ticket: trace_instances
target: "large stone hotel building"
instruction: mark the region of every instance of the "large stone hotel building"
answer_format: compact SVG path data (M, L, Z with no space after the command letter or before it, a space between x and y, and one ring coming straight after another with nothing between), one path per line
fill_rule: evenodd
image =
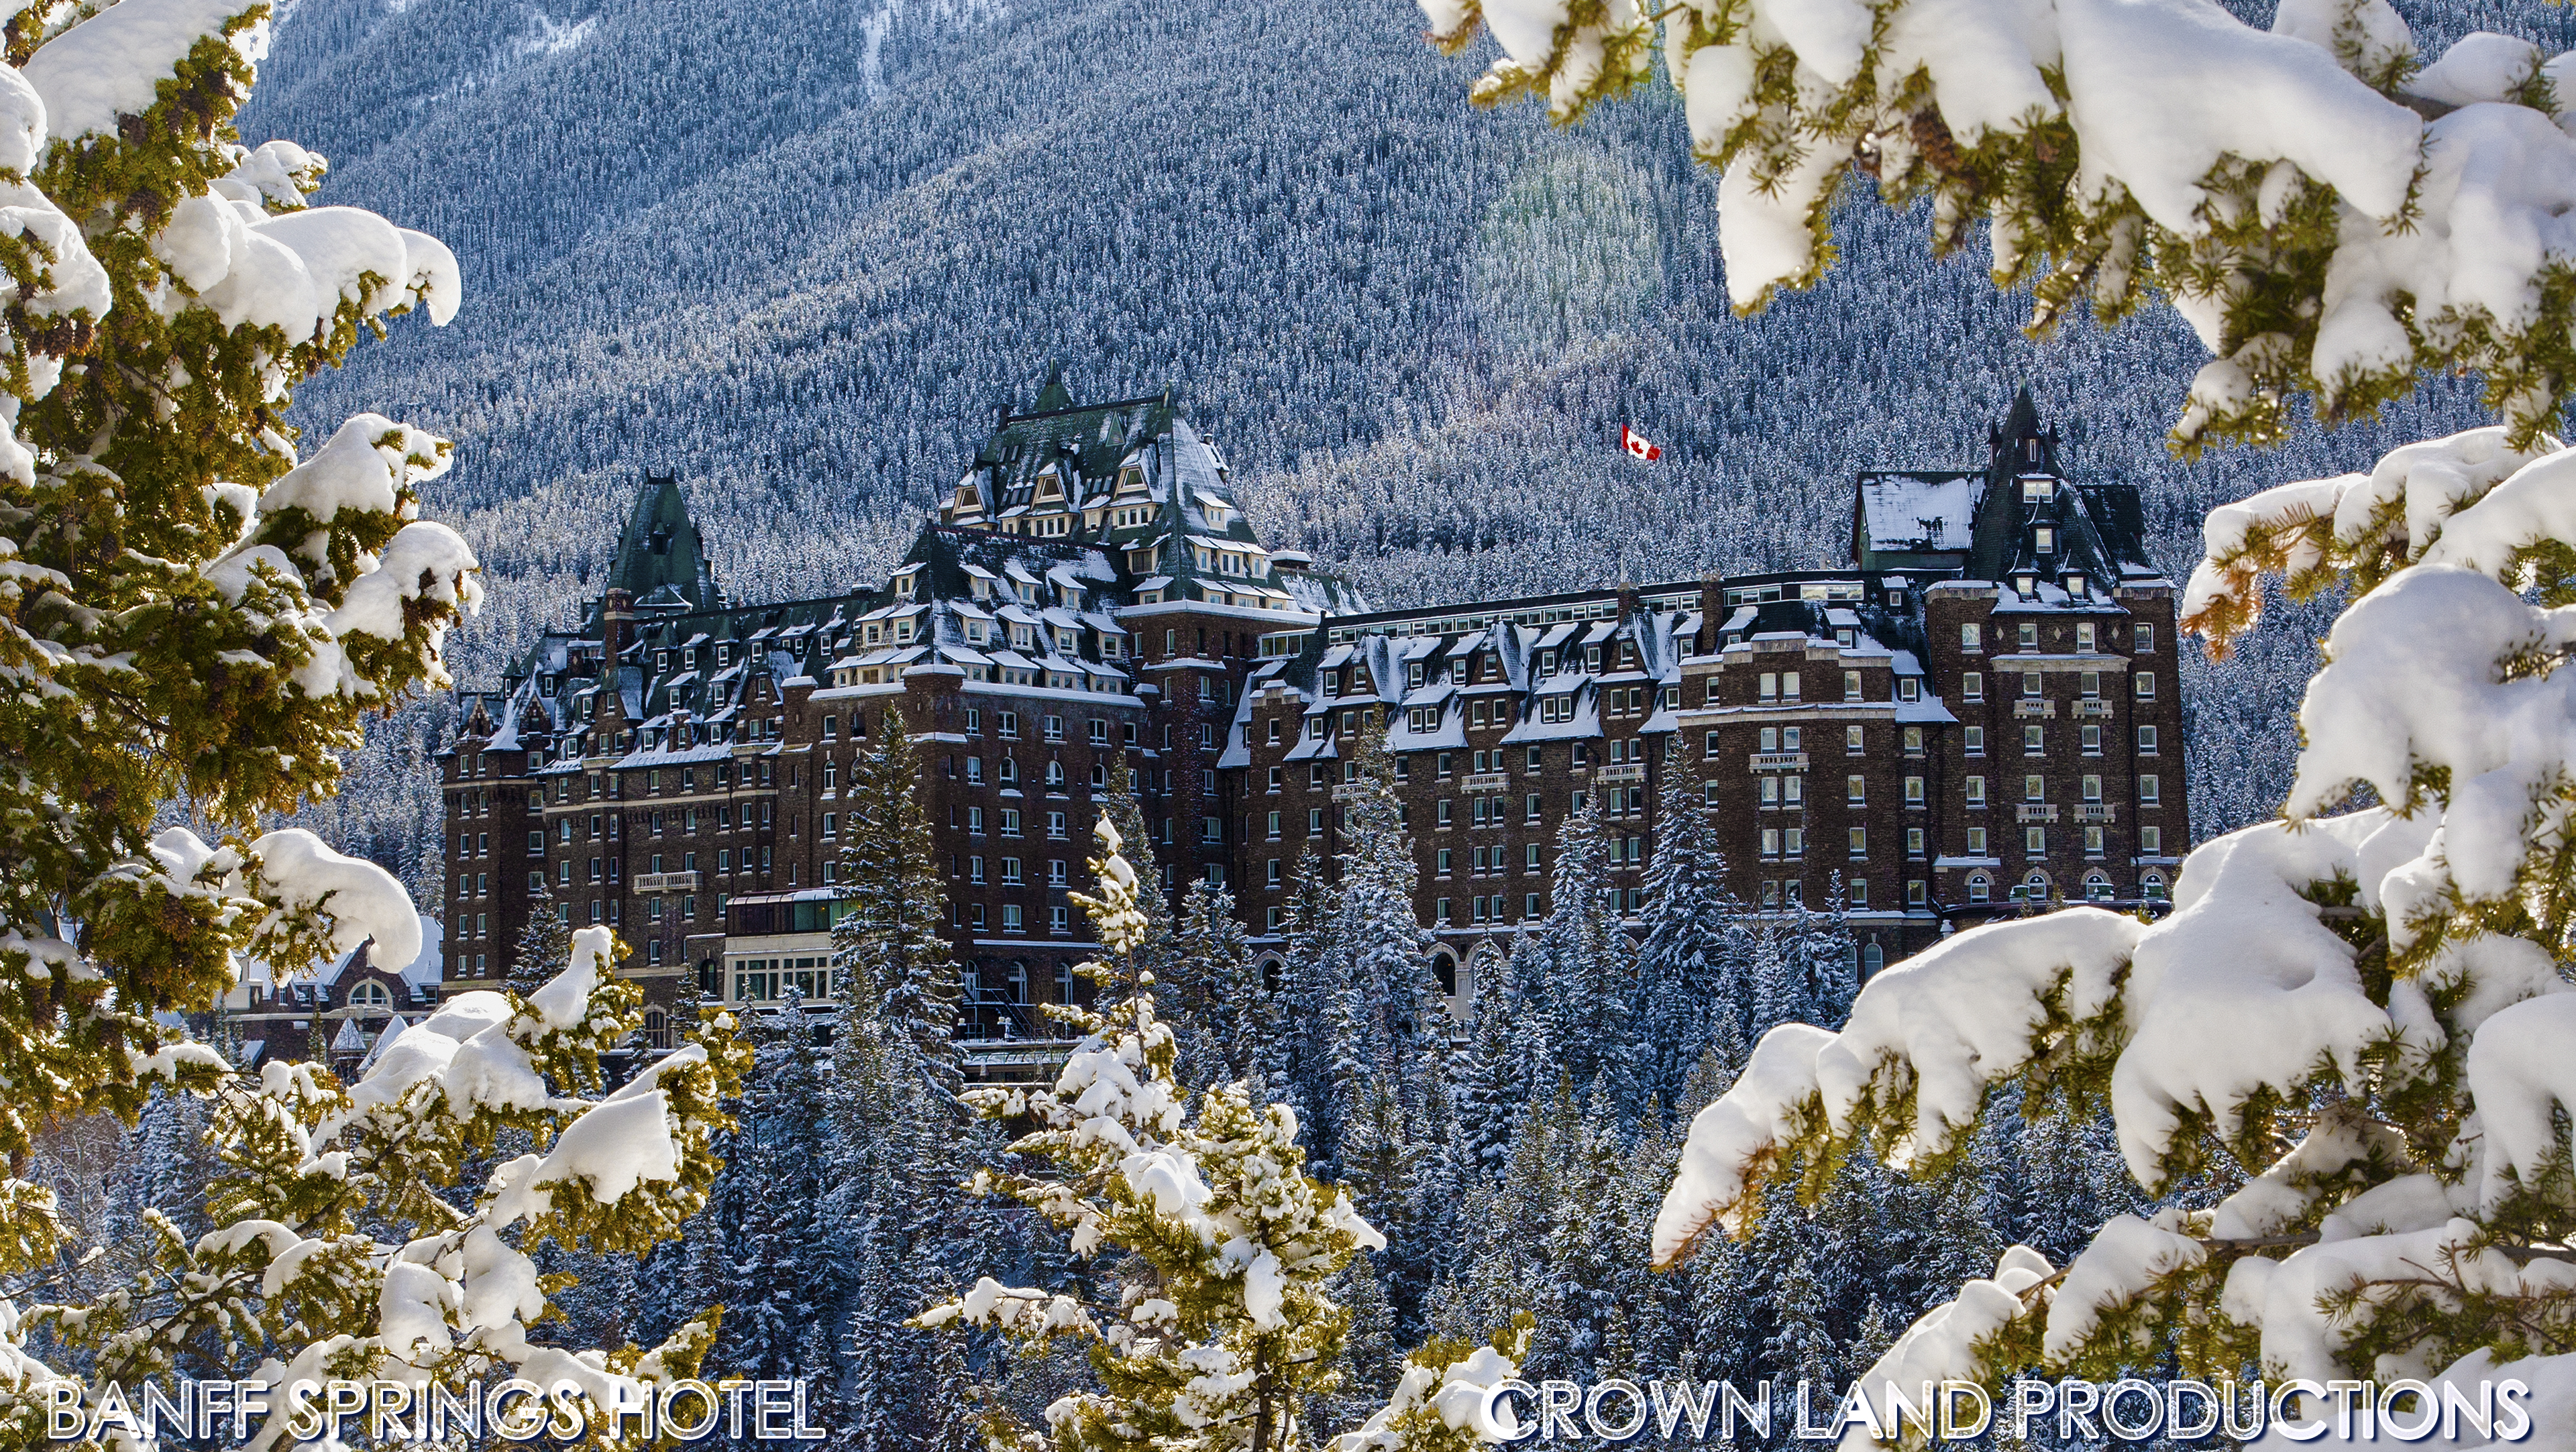
M2026 394L2015 401L1983 469L1867 471L1854 483L1849 566L1377 612L1301 553L1266 548L1235 503L1226 462L1166 394L1078 406L1054 378L1029 411L1006 411L901 565L882 585L820 599L746 603L724 597L673 479L648 478L587 620L544 636L493 692L469 692L446 771L448 992L500 979L531 907L617 928L658 1012L706 995L747 1003L826 994L841 784L891 710L915 733L976 1035L1042 1037L1029 1005L1064 999L1089 935L1066 890L1079 887L1096 806L1123 774L1140 797L1166 883L1211 878L1230 888L1257 942L1274 944L1301 852L1331 858L1356 739L1385 731L1420 861L1419 914L1458 995L1474 943L1545 914L1557 830L1571 811L1608 814L1624 908L1638 911L1667 787L1679 783L1720 828L1735 891L1754 908L1822 907L1836 893L1868 969L1923 946L1951 925L2055 898L2161 905L2187 842L2174 587L2145 560L2135 487L2070 478Z

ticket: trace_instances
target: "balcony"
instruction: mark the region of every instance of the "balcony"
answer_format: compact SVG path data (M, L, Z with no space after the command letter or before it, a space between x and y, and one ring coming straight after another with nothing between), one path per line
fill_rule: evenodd
M1756 753L1749 758L1750 769L1757 772L1771 770L1804 771L1808 764L1807 754L1801 752L1785 753Z
M2074 819L2079 822L2109 823L2115 820L2114 807L2106 803L2086 803L2076 806Z
M1645 778L1645 769L1641 762L1599 767L1593 777L1598 783L1642 782Z
M2014 701L2013 716L2017 719L2039 718L2052 720L2056 715L2056 704L2053 700L2024 698Z
M632 891L638 894L652 894L674 892L695 892L699 887L699 874L696 870L674 872L638 874L632 881Z
M2088 698L2073 702L2071 715L2079 719L2107 719L2113 714L2109 700Z
M2022 823L2055 823L2059 818L2059 809L2055 804L2037 803L2023 803L2016 806L2016 821Z
M1499 793L1509 790L1510 780L1508 774L1501 772L1487 772L1467 775L1462 779L1462 789L1469 793Z

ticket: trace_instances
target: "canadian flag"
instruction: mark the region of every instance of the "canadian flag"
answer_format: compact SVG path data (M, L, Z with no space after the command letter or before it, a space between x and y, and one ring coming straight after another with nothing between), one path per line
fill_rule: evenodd
M1625 451L1640 460L1651 461L1660 458L1661 448L1623 424L1621 432L1621 444Z

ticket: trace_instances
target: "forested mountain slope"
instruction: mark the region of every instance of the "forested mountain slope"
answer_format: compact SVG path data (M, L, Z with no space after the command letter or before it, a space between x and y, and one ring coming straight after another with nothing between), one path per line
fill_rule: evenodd
M1435 55L1411 0L1080 0L1044 7L892 0L292 0L243 135L295 137L333 160L324 200L361 204L448 240L466 267L467 306L444 331L409 321L303 397L308 427L372 405L455 437L461 456L428 501L483 553L492 603L459 648L473 676L582 599L642 468L679 470L729 589L746 596L824 591L879 575L1006 397L1025 400L1054 355L1082 394L1176 385L1227 452L1260 526L1347 568L1386 604L1840 560L1851 471L1864 465L1962 463L2020 381L2070 430L2075 463L2146 482L2162 560L2183 571L2203 507L2271 480L2363 466L2389 444L2479 420L2468 386L2445 382L2380 423L2180 466L2161 443L2199 352L2178 323L2152 316L2108 335L2081 321L2044 345L2020 338L2020 300L1991 295L1979 256L1932 263L1913 223L1852 194L1845 253L1871 259L1747 323L1724 313L1711 177L1689 164L1676 99L1658 87L1559 134L1531 107L1476 113L1464 97L1483 60ZM2287 776L2286 712L2307 671L2295 616L2200 686L2193 785L2203 834L2269 810ZM390 858L435 808L403 765L436 713L414 710L369 751L336 824L343 839ZM2539 0L2401 4L2428 44L2483 26L2576 46L2568 14ZM1659 465L1637 465L1613 447L1624 420L1665 446Z

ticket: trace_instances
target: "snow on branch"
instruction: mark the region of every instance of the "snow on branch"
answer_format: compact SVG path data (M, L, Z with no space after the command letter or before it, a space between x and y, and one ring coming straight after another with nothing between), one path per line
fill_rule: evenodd
M2269 32L2246 27L2211 0L1679 0L1650 17L1636 0L1421 0L1436 42L1453 50L1488 28L1505 52L1474 90L1479 102L1542 95L1560 123L1650 77L1656 18L1667 75L1682 94L1695 154L1720 170L1720 228L1730 302L1750 314L1782 288L1810 285L1832 260L1830 211L1847 169L1873 176L1891 205L1930 195L1936 249L1957 246L1988 222L1996 285L2035 287L2035 332L2087 299L2108 321L2159 293L2189 321L2214 358L2193 382L2173 439L2188 450L2207 436L2278 439L2287 396L2310 389L2327 418L2365 413L2409 388L2419 367L2477 368L2516 442L2529 442L2576 388L2571 262L2576 262L2576 150L2552 80L2569 66L2527 42L2481 32L2421 71L2412 35L2387 0L2286 0Z

